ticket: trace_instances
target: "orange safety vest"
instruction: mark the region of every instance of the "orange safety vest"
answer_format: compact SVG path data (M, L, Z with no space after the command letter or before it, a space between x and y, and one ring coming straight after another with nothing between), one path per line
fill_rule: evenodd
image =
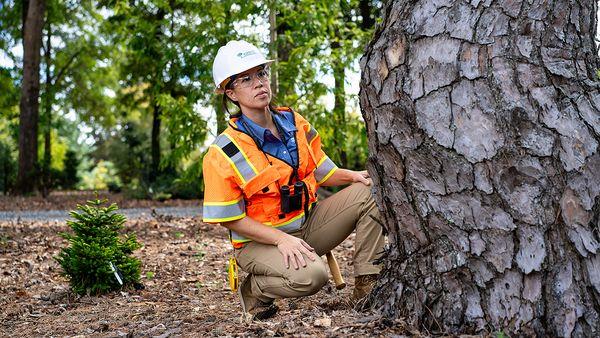
M207 223L219 223L241 219L247 216L257 221L289 233L299 230L305 216L304 210L298 210L285 214L281 210L280 187L288 184L293 168L286 163L271 155L262 152L251 137L237 127L237 118L232 118L227 129L216 138L203 159L204 196L203 211L203 221ZM277 113L288 112L293 113L296 130L296 140L298 151L298 177L307 185L311 206L316 200L316 191L319 185L326 181L335 171L337 167L321 148L321 141L318 132L300 115L285 107L279 107ZM231 230L230 237L234 247L238 248L251 240Z

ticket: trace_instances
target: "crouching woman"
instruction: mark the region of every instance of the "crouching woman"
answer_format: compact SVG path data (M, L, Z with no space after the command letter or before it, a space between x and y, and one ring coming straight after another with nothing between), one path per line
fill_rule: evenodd
M381 227L373 220L379 214L370 191L370 180L366 171L354 171L338 168L322 149L319 133L300 115L285 107L274 107L271 103L272 96L269 80L269 60L254 46L244 41L231 41L219 49L213 63L213 77L218 92L222 94L225 107L228 99L240 109L230 118L227 129L216 138L203 159L203 171L205 186L203 220L208 223L218 223L228 229L238 265L249 274L239 287L242 310L257 319L265 319L278 312L274 299L307 296L318 292L328 279L327 267L319 257L332 250L356 230L354 261L355 287L352 298L359 299L369 291L380 270L373 262L381 252L384 242ZM316 193L318 186L335 186L348 184L346 188L318 203Z

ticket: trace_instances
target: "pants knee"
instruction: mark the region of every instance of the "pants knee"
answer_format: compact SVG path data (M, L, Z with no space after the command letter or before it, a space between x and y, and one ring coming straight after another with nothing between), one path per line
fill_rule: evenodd
M306 267L294 270L288 278L288 282L291 288L292 288L298 292L300 296L308 296L316 293L328 282L328 275L325 266L322 261L316 260L318 261L307 263ZM291 266L290 269L294 269Z

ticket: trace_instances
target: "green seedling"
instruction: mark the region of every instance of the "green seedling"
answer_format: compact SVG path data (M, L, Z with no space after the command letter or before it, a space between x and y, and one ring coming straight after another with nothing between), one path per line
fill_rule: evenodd
M146 272L146 277L148 280L152 280L155 276L155 273L151 271L147 271L149 272Z

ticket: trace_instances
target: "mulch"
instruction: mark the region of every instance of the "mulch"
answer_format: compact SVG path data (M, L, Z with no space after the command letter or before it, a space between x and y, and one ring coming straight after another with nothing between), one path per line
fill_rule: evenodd
M53 257L67 244L57 233L71 230L62 222L0 222L0 336L36 337L41 336L132 337L273 336L321 337L342 336L391 336L411 333L403 322L380 318L377 314L356 312L347 302L351 294L353 285L351 260L353 235L334 251L348 286L342 290L336 290L331 282L315 295L298 299L278 300L280 310L275 317L263 322L244 323L241 319L239 302L236 295L230 291L226 277L226 263L232 252L224 228L206 224L195 218L174 218L161 216L153 219L127 221L125 232L135 232L143 247L134 253L142 262L142 290L128 289L101 296L77 296L70 291L67 280L60 275L60 267Z

